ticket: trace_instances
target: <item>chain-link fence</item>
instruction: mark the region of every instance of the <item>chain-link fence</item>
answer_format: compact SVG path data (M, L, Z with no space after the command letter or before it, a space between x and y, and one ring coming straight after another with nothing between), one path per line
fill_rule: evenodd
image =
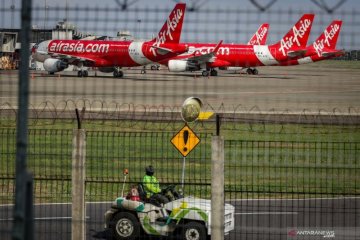
M288 134L285 129L276 133L278 140L270 139L272 134L262 132L254 126L253 130L224 133L229 138L235 138L239 135L246 135L245 140L225 140L225 200L236 207L235 230L229 234L229 239L251 238L263 238L267 239L286 238L290 228L314 227L349 230L351 235L350 229L358 227L359 165L359 141L343 141L353 131L358 134L357 126L347 125L333 134L324 126L318 126L315 132L313 128L310 134L300 131L301 127L296 125L298 137L306 140L293 140L292 134ZM135 185L142 181L145 166L152 164L162 185L181 185L182 157L169 141L177 131L147 131L131 132L109 131L87 131L86 166L87 239L103 238L103 215L111 201L122 194L123 185L125 181L125 194L129 191L130 186ZM36 215L35 234L37 239L63 239L71 236L71 230L69 217L71 197L71 150L72 129L34 129L29 131L28 166L34 174L34 190ZM211 195L211 134L197 131L201 142L186 159L185 184L183 194L209 199ZM2 229L11 229L11 221L5 221L11 214L11 203L14 197L14 181L15 129L1 129L1 176ZM124 180L123 169L129 169L129 175ZM9 237L10 231L4 231L5 235ZM282 129L274 124L271 128ZM316 217L315 226L311 221Z
M77 78L81 63L49 76L43 65L32 59L29 65L29 97L28 116L21 116L18 95L18 79L25 74L17 69L20 61L20 4L16 1L0 3L0 229L1 239L11 239L15 221L23 216L14 210L16 184L20 181L16 174L17 147L24 147L17 138L17 124L27 118L29 129L22 133L27 136L26 167L33 173L34 217L34 239L70 239L73 233L72 224L78 220L72 219L73 183L73 129L77 126L75 108L80 110L81 125L86 131L85 166L85 189L86 213L84 218L86 239L110 239L111 232L104 229L104 215L117 197L127 194L132 186L142 182L146 166L152 165L162 186L176 185L181 194L203 199L203 204L212 197L211 140L218 130L225 140L224 197L226 203L234 206L234 228L224 239L317 239L324 237L338 239L357 239L360 235L360 190L359 73L359 3L349 0L328 7L324 1L304 1L302 6L285 0L281 6L275 0L263 5L253 0L249 6L241 1L224 1L220 4L209 1L188 1L180 42L246 43L261 23L270 22L268 44L276 43L292 27L302 14L310 12L316 14L308 44L309 47L333 19L344 20L336 48L347 52L336 59L352 61L327 61L299 66L279 67L273 66L259 67L259 75L246 75L243 70L219 70L219 76L203 77L197 72L173 73L166 66L156 67L121 68L125 73L122 79L114 78L112 74L90 67L88 77ZM33 53L40 42L51 39L68 38L79 40L84 38L102 42L109 41L152 39L162 26L174 4L168 0L157 5L148 1L119 1L99 6L63 2L57 4L49 1L35 2L32 7L30 38ZM181 116L181 103L189 96L200 97L203 102L202 111L219 114L221 129L216 129L215 116L188 124L201 141L185 159L169 140L184 126ZM170 226L169 217L157 227ZM184 205L168 213L176 214ZM70 58L59 54L55 59ZM124 175L123 170L128 169L128 175Z

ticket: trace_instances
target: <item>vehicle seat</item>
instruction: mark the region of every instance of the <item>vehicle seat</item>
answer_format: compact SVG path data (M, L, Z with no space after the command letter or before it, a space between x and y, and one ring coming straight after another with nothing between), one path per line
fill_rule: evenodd
M156 200L156 199L151 197L149 198L148 199L147 194L143 185L143 183L139 183L138 185L138 189L140 200L145 203L150 203L156 206L161 207L161 203Z
M145 203L149 202L149 200L147 196L146 192L142 183L139 183L138 186L139 198L140 196L141 201L145 202Z

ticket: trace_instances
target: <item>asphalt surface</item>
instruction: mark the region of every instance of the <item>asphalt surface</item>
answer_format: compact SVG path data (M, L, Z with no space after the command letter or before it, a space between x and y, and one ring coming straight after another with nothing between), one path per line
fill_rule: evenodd
M107 108L111 108L118 104L130 103L135 105L158 106L179 106L188 96L196 96L201 98L205 104L217 109L230 112L242 110L247 111L257 110L261 111L296 112L310 111L315 112L360 113L360 68L357 62L353 63L337 61L324 62L297 66L279 67L259 67L259 76L235 73L231 71L220 71L217 77L202 77L200 72L173 73L163 69L156 71L148 70L146 74L140 74L140 68L130 69L124 69L125 78L119 79L113 78L111 73L107 74L98 72L90 72L88 78L80 78L76 77L77 72L61 72L54 75L49 75L45 72L37 71L31 71L30 82L30 107L42 107L44 102L50 102L49 106L52 105L61 107L67 99L81 104L81 99L86 99L87 104L92 104L92 108L101 108L104 102L107 103ZM18 71L0 71L0 105L17 106L17 85Z
M224 239L303 239L290 236L295 230L314 231L323 231L334 232L335 237L329 239L360 239L360 198L318 198L314 199L261 199L233 200L229 202L235 206L235 229ZM52 239L57 240L71 239L71 204L37 204L35 207L35 239L42 240ZM86 226L86 239L106 239L107 232L103 228L104 221L103 216L106 210L110 207L111 203L87 203ZM0 232L2 240L11 239L12 217L12 205L0 206ZM325 239L312 236L306 239Z

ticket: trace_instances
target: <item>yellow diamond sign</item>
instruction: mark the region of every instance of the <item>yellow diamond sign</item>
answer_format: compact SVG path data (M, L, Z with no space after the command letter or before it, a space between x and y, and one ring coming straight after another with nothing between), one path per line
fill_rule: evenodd
M185 157L197 146L200 141L198 137L192 130L189 126L185 125L171 140L171 142L178 151Z

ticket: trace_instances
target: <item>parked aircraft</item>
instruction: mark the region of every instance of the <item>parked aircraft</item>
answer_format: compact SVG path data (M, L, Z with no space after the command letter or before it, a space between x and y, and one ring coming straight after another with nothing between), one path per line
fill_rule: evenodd
M250 39L247 44L250 45L265 45L266 43L268 33L269 25L268 23L263 23L257 30L254 34ZM233 67L229 66L231 67L225 67L221 68L222 70L237 71L242 70L245 68L239 67ZM160 69L160 65L158 64L154 64L152 65L151 66L151 70L158 70Z
M269 24L267 23L263 23L258 29L248 42L247 45L265 45L267 40L268 32L269 28ZM244 69L243 67L235 67L229 66L231 67L225 67L219 68L223 70L234 71L240 71ZM250 75L254 70L252 68L251 70L247 70L250 71Z
M220 44L218 51L214 52L215 44L203 43L185 43L190 48L188 52L177 56L171 59L166 59L159 62L168 66L169 70L174 72L193 71L204 69L202 73L203 77L209 75L216 76L217 72L214 68L221 67L239 67L248 68L269 65L276 65L283 61L297 58L303 55L306 50L306 46L311 29L314 17L314 14L304 14L298 21L280 41L272 45L255 45L233 44ZM249 69L253 75L259 72L255 69ZM207 57L201 57L201 55L205 55Z
M308 46L304 55L297 59L293 59L281 62L280 61L278 65L284 66L304 64L323 60L333 58L339 56L344 55L344 51L336 49L336 45L341 28L342 24L342 20L334 20L314 42L313 44Z
M171 12L161 29L155 38L149 41L133 41L79 40L51 40L42 42L33 49L33 58L37 61L43 62L45 70L51 73L62 71L67 68L70 64L77 66L81 69L78 73L79 77L88 76L87 70L84 70L84 67L96 67L103 72L113 72L113 77L123 77L123 72L119 69L122 67L128 67L141 66L176 56L189 50L187 44L181 44L179 43L185 12L186 3L178 3Z

